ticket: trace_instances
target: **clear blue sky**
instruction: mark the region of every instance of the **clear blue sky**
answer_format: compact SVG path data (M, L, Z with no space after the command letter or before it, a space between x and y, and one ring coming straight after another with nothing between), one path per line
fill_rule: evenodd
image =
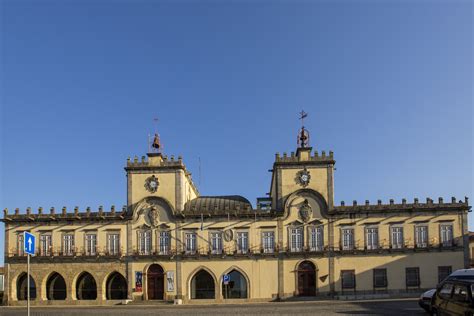
M152 118L160 117L159 129L167 154L182 154L197 183L200 156L202 173L199 188L203 195L241 194L253 201L269 191L270 173L275 153L295 150L299 110L309 112L307 123L313 147L318 150L333 150L336 158L335 201L389 200L438 198L473 196L473 6L471 1L279 1L278 5L266 1L198 2L118 1L3 1L1 5L1 182L0 208L24 208L75 207L121 206L126 203L126 178L123 168L128 156L146 154L147 134L153 130ZM0 265L3 260L3 232L0 236ZM472 215L469 226L474 229Z

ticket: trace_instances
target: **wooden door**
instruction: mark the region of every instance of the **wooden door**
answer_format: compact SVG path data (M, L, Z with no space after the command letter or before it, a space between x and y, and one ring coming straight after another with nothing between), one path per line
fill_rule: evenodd
M162 268L158 265L152 265L149 269L147 275L147 291L149 300L160 300L164 299L164 273Z

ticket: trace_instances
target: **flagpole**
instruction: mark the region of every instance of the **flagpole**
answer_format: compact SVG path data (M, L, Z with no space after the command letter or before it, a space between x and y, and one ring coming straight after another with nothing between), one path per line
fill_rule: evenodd
M27 315L30 316L30 254L27 254Z

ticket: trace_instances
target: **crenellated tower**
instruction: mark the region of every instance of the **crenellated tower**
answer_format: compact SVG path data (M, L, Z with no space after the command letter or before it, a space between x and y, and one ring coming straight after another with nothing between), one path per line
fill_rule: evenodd
M309 115L302 110L300 118L302 122L302 126L298 133L296 153L291 151L290 155L283 153L282 157L278 152L275 156L275 160L273 166L270 194L273 209L283 210L284 204L289 195L299 190L306 189L311 189L317 192L324 198L329 210L333 209L334 202L334 179L333 175L335 162L332 150L328 154L324 151L318 152L313 150L309 143L310 136L308 131L303 124L303 119Z

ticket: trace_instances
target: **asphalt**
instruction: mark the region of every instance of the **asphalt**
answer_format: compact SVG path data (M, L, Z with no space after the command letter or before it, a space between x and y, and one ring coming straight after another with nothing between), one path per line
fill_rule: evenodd
M54 315L76 316L95 315L105 316L140 315L204 315L209 316L232 315L350 315L428 315L419 307L416 299L394 299L392 300L348 301L315 301L293 302L252 303L236 304L204 305L183 305L179 306L169 305L146 305L79 307L32 307L31 312L31 316ZM0 307L0 315L5 316L9 316L26 315L26 307Z

